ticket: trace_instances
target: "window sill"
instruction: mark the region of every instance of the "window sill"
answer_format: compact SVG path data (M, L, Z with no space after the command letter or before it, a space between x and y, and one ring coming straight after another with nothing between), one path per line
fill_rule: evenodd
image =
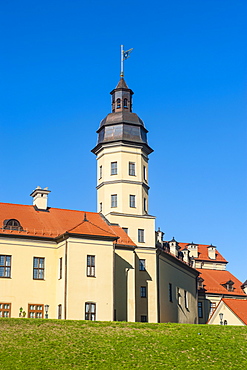
M9 279L11 279L11 277L1 276L0 277L0 278Z

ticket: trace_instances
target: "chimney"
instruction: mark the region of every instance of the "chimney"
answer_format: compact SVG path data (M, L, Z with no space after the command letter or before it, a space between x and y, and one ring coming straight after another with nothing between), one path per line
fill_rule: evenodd
M180 248L177 242L174 238L174 236L172 240L168 242L170 249L170 253L177 257L178 257L178 252Z
M187 248L190 252L190 256L195 257L193 258L198 258L198 245L193 243L192 241L192 243L187 245Z
M47 187L43 189L39 186L37 186L35 190L29 195L33 197L33 206L34 206L39 210L47 210L47 207L48 195L50 192Z
M163 245L163 238L164 234L160 229L159 227L157 232L156 230L156 241L159 245Z
M183 258L184 262L189 263L190 261L190 256L189 255L190 253L188 249L185 248L182 250L183 254Z
M211 244L211 245L207 247L208 249L208 257L211 259L216 259L216 247Z

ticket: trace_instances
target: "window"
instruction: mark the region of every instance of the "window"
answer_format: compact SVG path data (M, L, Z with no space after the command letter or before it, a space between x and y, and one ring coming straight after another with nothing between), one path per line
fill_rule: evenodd
M62 317L62 306L60 303L58 306L58 319L61 319Z
M59 279L62 279L62 258L63 257L59 258Z
M0 303L0 317L11 317L11 303Z
M147 175L146 166L143 166L143 177L146 182L147 179Z
M85 320L90 320L95 321L96 319L96 305L95 303L87 302L85 304Z
M33 262L33 279L39 279L43 280L44 278L44 264L45 258L34 257Z
M95 275L95 256L93 255L87 255L87 276L91 276L94 277Z
M126 98L124 100L124 108L128 108L128 102Z
M28 307L28 317L31 318L43 318L44 309L44 305L42 304L29 304Z
M144 271L147 269L145 268L146 260L144 259L140 259L139 262L139 271Z
M185 308L188 309L188 293L185 289L184 294L184 298Z
M147 199L145 198L144 197L143 202L144 212L147 212Z
M128 228L122 227L124 228L122 228L127 235L128 235Z
M99 179L103 178L102 177L102 164L99 168Z
M141 322L149 322L147 320L147 316L145 315L141 315Z
M172 298L172 285L170 282L168 288L169 288L168 291L169 297L169 301L172 302L173 301Z
M133 162L129 162L129 175L131 176L135 176L135 163Z
M177 299L178 305L181 305L181 296L180 289L181 288L177 287Z
M214 311L216 307L216 302L210 302L210 309L209 316L211 316Z
M140 243L144 243L144 229L138 229L138 242Z
M140 289L140 294L141 298L146 298L146 286L141 286Z
M111 162L111 175L117 175L117 162Z
M111 208L116 208L117 206L117 194L113 194L112 196L111 194Z
M102 212L102 202L100 202L99 207L99 212Z
M0 255L0 277L10 278L11 276L11 256L7 255Z
M121 101L119 97L117 100L117 109L121 107Z
M4 229L13 230L23 230L19 221L15 219L9 219L4 221L4 227L3 227Z
M198 316L199 318L203 318L203 311L202 302L198 302Z
M135 200L135 195L130 195L129 198L129 204L131 208L135 208L136 207Z

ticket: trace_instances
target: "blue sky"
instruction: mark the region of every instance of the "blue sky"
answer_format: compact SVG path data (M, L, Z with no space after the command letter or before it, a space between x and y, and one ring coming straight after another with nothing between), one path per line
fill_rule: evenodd
M63 1L45 0L38 2L25 0L3 2L0 7L1 56L0 61L0 97L1 157L0 202L31 204L30 192L38 185L52 189L48 205L55 207L96 211L96 162L91 150L96 142L96 133L100 120L110 112L110 92L117 84L119 77L119 52L121 43L125 44L125 49L134 48L131 58L126 61L125 80L134 92L134 110L144 121L149 133L149 144L155 151L150 156L150 185L149 212L157 217L157 224L165 233L165 238L170 239L174 236L178 241L214 244L229 262L228 269L243 281L247 279L246 266L247 259L246 222L247 181L246 142L246 88L247 76L246 27L247 5L245 0L230 1L224 0L125 1L121 3L114 1Z

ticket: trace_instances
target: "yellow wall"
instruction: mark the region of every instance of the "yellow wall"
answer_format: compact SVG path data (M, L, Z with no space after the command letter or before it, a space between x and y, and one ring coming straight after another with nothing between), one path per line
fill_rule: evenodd
M173 257L164 255L165 256L159 255L159 276L160 298L160 322L166 322L197 323L197 291L195 274L184 267L182 262L179 261ZM169 282L172 287L172 303L169 299ZM187 291L188 304L188 308L185 307L185 291ZM180 296L180 305L179 303L177 293L177 288L179 288Z

